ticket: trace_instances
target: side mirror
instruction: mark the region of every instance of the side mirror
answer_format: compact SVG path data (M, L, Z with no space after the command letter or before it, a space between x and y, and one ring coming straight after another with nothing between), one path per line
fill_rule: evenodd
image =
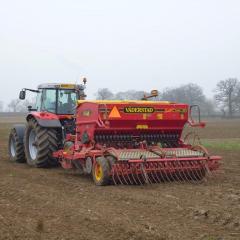
M20 91L19 95L19 99L24 100L26 96L26 92L27 91L24 90Z

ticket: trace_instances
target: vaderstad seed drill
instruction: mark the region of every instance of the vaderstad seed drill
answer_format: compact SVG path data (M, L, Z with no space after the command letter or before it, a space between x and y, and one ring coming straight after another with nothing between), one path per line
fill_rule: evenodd
M58 84L41 84L37 90L23 89L20 93L20 99L25 99L26 90L37 92L37 103L35 109L30 106L26 125L17 124L12 128L9 138L9 153L11 161L20 162L26 162L33 167L48 167L60 164L65 169L77 169L83 173L91 174L96 185L119 184L139 184L169 181L182 181L199 182L219 167L220 156L210 156L207 150L199 144L189 144L181 138L184 126L188 124L194 127L202 127L206 125L199 120L197 123L192 120L191 111L194 106L190 107L186 104L175 103L164 101L149 101L148 98L157 95L157 91L152 91L152 96L146 96L140 101L95 101L85 100L84 90L86 81L84 79L84 85Z

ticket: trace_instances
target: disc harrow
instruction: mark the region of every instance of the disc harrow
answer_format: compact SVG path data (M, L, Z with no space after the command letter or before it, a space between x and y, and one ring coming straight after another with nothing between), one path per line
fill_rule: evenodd
M206 157L204 152L181 148L179 149L169 149L150 151L129 151L109 152L116 160L111 169L112 180L114 184L148 184L164 182L199 182L212 175L212 171L218 168L218 157ZM162 159L158 157L162 155Z

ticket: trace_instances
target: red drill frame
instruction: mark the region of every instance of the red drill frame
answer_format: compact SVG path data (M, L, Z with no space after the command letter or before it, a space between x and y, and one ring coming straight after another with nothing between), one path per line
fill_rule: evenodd
M219 168L219 160L222 158L218 156L210 156L206 149L201 146L192 146L185 143L181 138L183 129L186 124L193 126L204 127L205 123L200 122L194 123L189 115L189 106L186 104L181 104L165 102L141 101L79 101L76 113L76 135L67 135L66 140L70 145L54 153L54 157L59 158L62 167L67 169L76 168L86 169L86 159L91 159L93 169L97 162L97 158L104 157L109 161L110 168L108 174L114 183L127 183L134 184L176 180L189 181L201 180L209 173ZM157 146L157 141L163 142L167 146ZM121 159L120 155L125 155L127 158ZM110 162L109 158L115 160ZM137 143L136 147L133 142Z

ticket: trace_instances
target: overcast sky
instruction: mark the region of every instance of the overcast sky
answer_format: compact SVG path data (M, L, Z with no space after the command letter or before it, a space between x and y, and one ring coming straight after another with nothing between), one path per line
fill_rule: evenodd
M38 84L48 82L76 82L83 75L88 78L87 94L91 99L99 88L107 87L115 92L131 89L140 90L162 89L192 82L201 85L207 95L213 95L212 91L218 81L230 77L240 78L240 0L118 0L20 0L0 0L0 101L8 102L10 99L18 97L19 90L23 87L35 88Z

